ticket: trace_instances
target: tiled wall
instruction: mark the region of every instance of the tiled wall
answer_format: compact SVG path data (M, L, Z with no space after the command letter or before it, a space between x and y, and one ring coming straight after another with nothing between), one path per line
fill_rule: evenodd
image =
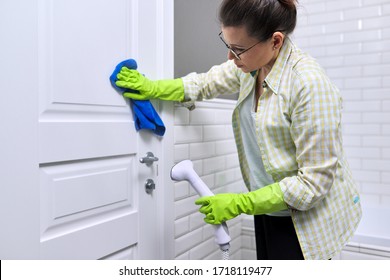
M363 206L377 206L390 207L390 0L300 0L298 25L293 37L297 45L315 57L326 70L331 79L338 85L344 100L343 125L345 150L355 178L360 188Z
M183 107L175 107L174 152L175 163L187 159L193 160L195 170L214 193L231 192L241 192L246 191L242 182L238 159L231 124L231 117L235 101L221 100L217 99L210 101L204 101L196 104L196 110L190 111ZM175 186L175 259L221 259L221 252L214 241L214 228L203 221L203 216L198 211L198 207L193 202L199 197L187 182L177 182ZM228 222L229 231L232 238L230 253L232 259L241 259L241 249L242 245L241 232L241 217Z

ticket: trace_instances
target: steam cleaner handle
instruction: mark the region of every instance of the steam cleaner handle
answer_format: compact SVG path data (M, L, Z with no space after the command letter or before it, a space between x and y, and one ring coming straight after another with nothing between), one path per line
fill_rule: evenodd
M217 225L213 225L215 228L215 239L217 244L220 245L230 244L231 239L229 235L228 228L225 222L221 223L223 224ZM192 177L190 182L192 186L199 195L200 197L207 196L214 196L214 195L207 186L195 172L193 179Z

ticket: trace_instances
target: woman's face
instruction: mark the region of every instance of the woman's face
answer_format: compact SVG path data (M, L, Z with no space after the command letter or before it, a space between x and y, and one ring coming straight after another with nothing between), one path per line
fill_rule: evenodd
M248 73L259 69L266 66L271 68L278 55L280 47L277 42L275 42L274 36L264 42L259 42L259 40L253 37L249 37L245 27L241 26L242 27L222 27L222 35L225 42L237 55L244 51L246 51L240 55L238 60L235 55L229 50L228 53L228 59L233 60L237 67L241 69L243 72Z

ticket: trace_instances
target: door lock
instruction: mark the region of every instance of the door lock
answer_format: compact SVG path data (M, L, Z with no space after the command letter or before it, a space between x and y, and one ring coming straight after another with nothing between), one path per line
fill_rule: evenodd
M143 163L147 165L148 166L152 165L153 163L154 162L159 160L157 156L156 158L152 152L147 152L146 156L139 159L140 163Z
M145 189L146 193L150 194L154 191L155 187L155 184L153 180L151 179L147 179L145 183Z

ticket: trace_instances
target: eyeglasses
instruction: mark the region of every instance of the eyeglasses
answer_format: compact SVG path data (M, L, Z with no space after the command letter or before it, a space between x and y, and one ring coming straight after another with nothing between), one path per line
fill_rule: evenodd
M235 57L236 58L239 60L241 60L240 55L241 55L246 52L253 48L254 47L258 44L262 42L259 42L244 50L239 53L237 53L234 49L233 51L232 47L227 44L224 40L222 36L222 30L219 34L219 37L225 45L229 50Z

